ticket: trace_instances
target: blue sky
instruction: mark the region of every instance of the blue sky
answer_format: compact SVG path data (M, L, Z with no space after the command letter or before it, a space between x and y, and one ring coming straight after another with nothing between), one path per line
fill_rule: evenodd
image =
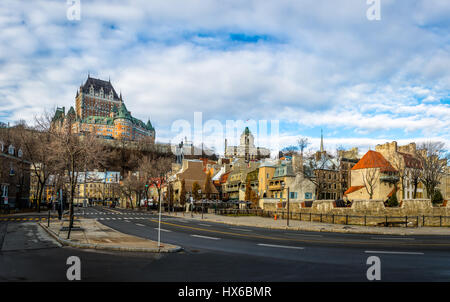
M363 151L378 144L394 140L405 143L440 139L450 145L450 2L446 0L401 1L381 0L381 21L370 21L365 17L368 6L365 0L251 1L172 0L162 1L119 1L109 0L81 1L80 21L67 20L66 13L68 6L64 0L32 1L2 0L0 5L0 121L12 122L23 119L33 124L34 116L59 106L69 107L74 104L76 90L86 79L88 72L94 77L111 80L116 89L122 93L128 108L133 115L146 121L149 117L157 131L157 141L168 142L177 134L170 131L174 121L182 119L192 121L195 111L203 112L203 120L255 120L276 119L280 121L280 142L282 146L294 144L298 137L309 137L312 149L319 147L320 129L324 130L325 146L329 148L359 146Z

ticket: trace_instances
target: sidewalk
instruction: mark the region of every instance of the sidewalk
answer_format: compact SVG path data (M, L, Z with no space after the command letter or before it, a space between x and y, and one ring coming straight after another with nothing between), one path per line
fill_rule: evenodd
M185 219L189 219L221 223L238 226L260 227L272 229L293 230L305 231L322 232L349 233L360 234L372 234L395 235L441 235L450 236L450 228L446 227L423 227L415 228L411 227L407 228L403 227L384 227L362 226L352 225L334 224L314 222L294 220L289 220L289 226L288 228L286 220L275 220L272 218L268 218L253 216L240 216L236 217L232 216L224 216L212 214L203 214L204 220L201 214L194 214L192 219L190 212L182 214L178 211L177 215L164 213L162 214L166 217L182 217Z
M70 240L67 240L67 233L68 221L60 221L50 222L50 227L48 228L46 223L40 223L40 226L45 230L60 243L64 245L80 248L85 248L118 251L141 252L172 253L181 250L181 247L173 245L161 243L159 248L157 242L125 234L108 227L92 219L78 219L74 221L75 229L71 229Z

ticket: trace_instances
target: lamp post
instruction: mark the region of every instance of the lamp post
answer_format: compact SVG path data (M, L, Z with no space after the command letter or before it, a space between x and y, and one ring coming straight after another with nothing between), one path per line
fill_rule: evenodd
M289 217L290 207L289 209L290 203L289 204L290 200L289 197L290 192L289 191L289 187L285 185L284 181L282 184L282 189L284 190L286 186L287 190L287 226L289 226Z

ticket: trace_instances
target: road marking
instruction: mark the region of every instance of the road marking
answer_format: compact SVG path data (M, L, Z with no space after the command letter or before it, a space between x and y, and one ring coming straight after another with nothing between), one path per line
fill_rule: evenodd
M104 218L99 218L99 220L104 220Z
M144 227L145 225L137 223L136 225Z
M126 222L131 222L128 220L123 220Z
M381 254L396 254L413 255L424 255L424 253L420 252L404 252L386 251L365 251L365 253L374 254L378 253Z
M235 228L231 228L229 229L243 231L252 232L252 230L245 229Z
M371 239L380 240L415 240L415 238L410 238L398 237L394 238L384 237L371 237Z
M199 225L206 226L208 227L212 225L204 224L199 223Z
M299 236L315 237L323 237L323 235L319 235L307 234L302 234L290 233L286 233L284 234Z
M220 238L212 237L197 235L192 235L190 236L200 238L207 239L216 240L220 240Z
M155 228L155 230L158 230L166 232L172 232L169 230L163 229Z
M220 231L206 228L202 228L183 225L162 221L161 224L187 229L208 232L218 234L232 235L241 237L256 238L269 239L273 239L281 241L290 241L317 243L317 239L311 240L304 238L297 238L275 237L262 235L248 234L244 234L235 232L227 231ZM370 242L370 241L365 240L363 241L354 241L350 244L367 245L372 245L377 246L384 243L377 241ZM449 247L450 245L449 243L434 243L432 244L420 243L421 246L444 246ZM325 243L343 244L347 245L349 243L346 241L326 239ZM408 246L412 245L417 246L417 243L407 242L398 242L397 245ZM158 220L154 219L148 219L152 222L158 223Z
M256 245L267 247L281 248L294 249L298 249L302 250L305 248L303 247L287 246L278 245L264 244L258 244Z

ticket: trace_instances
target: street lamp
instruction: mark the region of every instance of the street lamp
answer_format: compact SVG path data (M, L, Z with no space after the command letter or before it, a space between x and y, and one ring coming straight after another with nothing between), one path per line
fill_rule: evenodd
M289 226L289 214L290 210L289 205L290 205L289 201L290 201L289 197L290 192L289 191L289 187L285 185L285 182L283 182L282 185L282 189L284 190L286 186L287 190L287 226Z

